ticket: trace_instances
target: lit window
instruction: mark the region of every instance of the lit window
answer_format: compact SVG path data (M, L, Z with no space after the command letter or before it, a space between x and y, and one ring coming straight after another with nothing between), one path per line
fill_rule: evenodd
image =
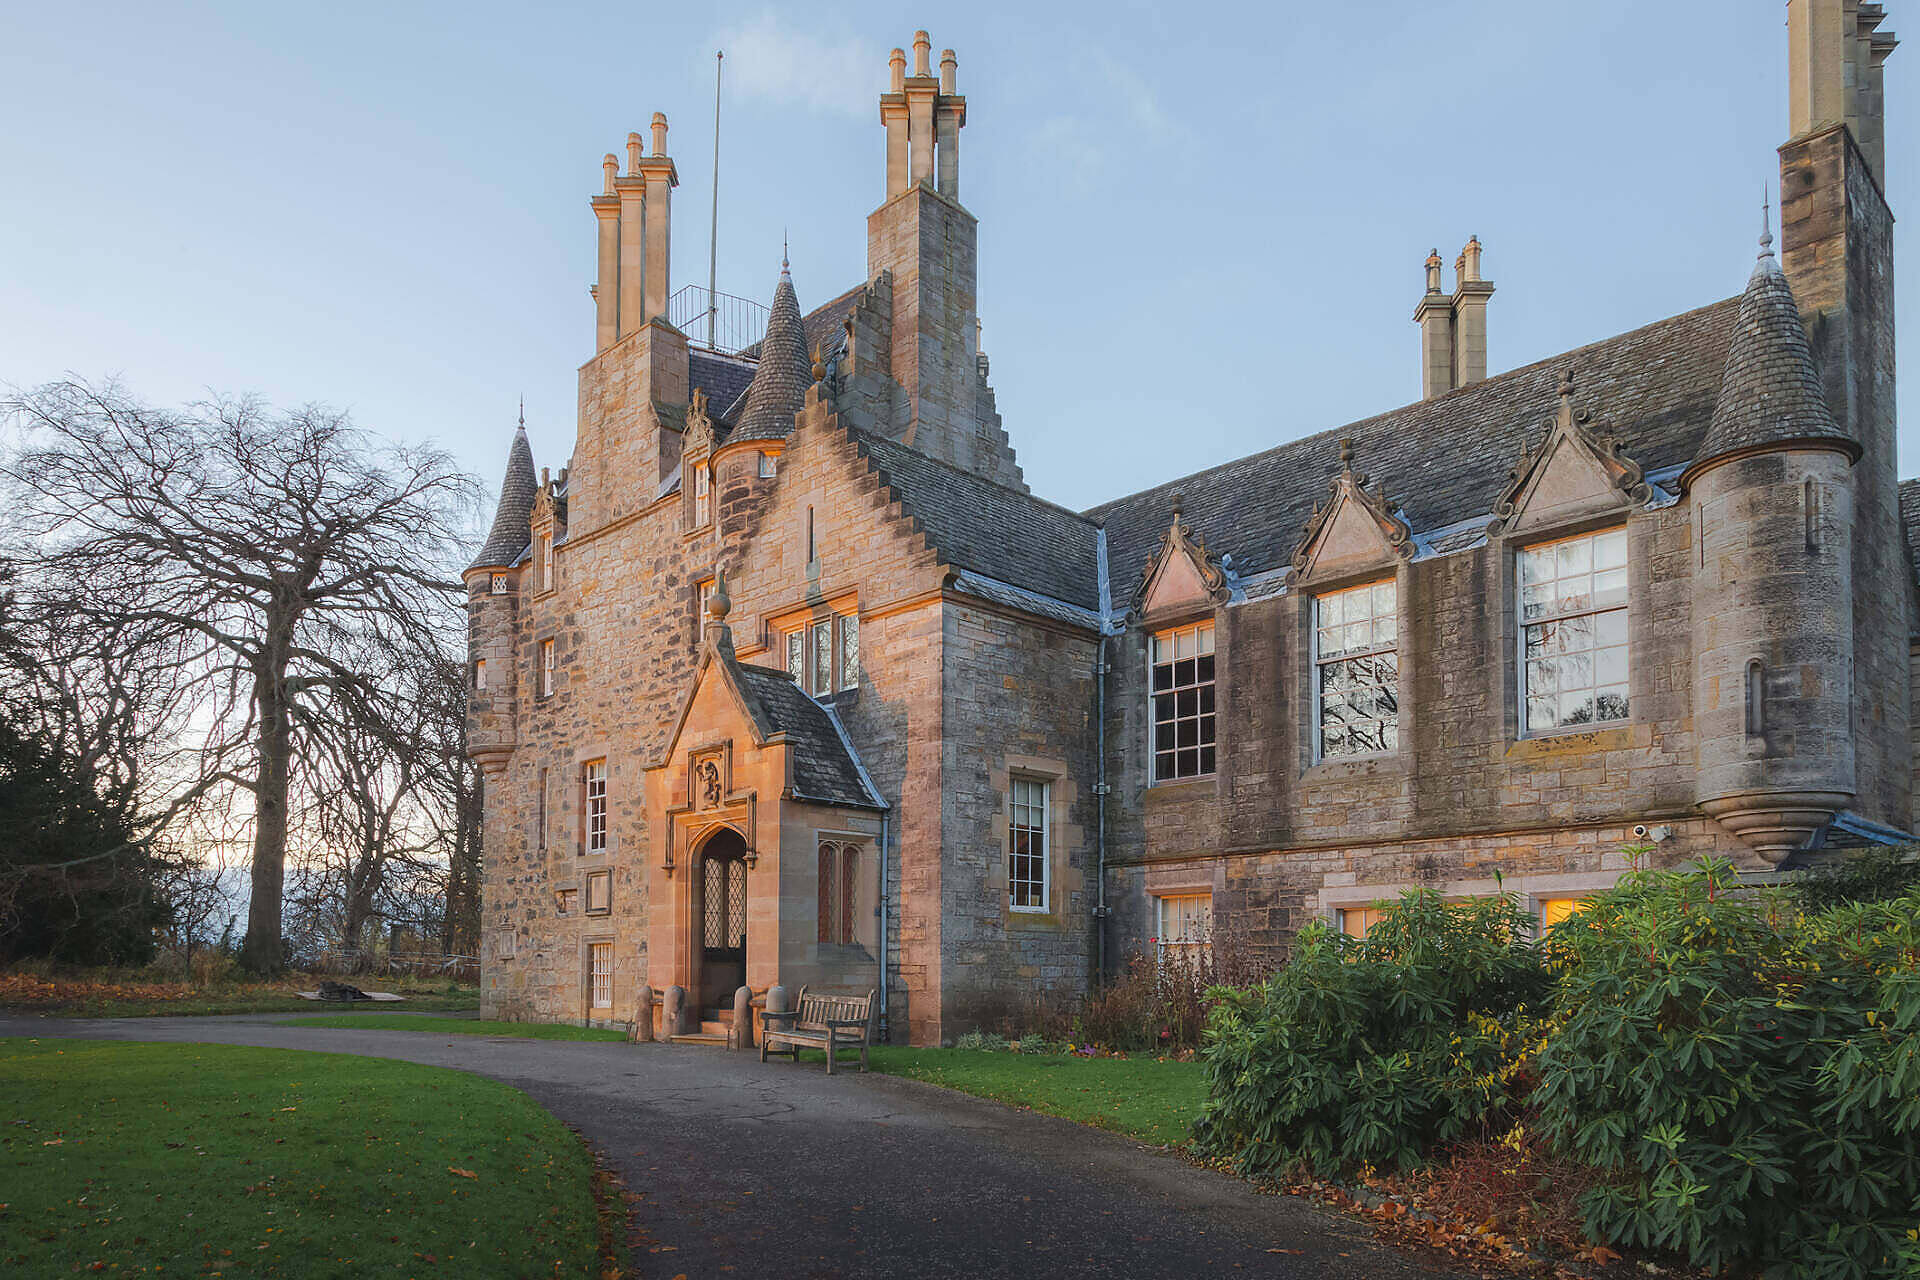
M695 528L707 525L711 518L711 474L707 466L703 463L695 467L693 478L693 524Z
M1354 938L1364 938L1373 925L1378 922L1384 913L1384 908L1375 906L1340 908L1336 913L1339 931Z
M1050 783L1016 777L1011 783L1009 795L1009 835L1008 856L1009 906L1015 912L1045 912L1048 908L1049 875L1048 866L1048 804Z
M542 534L538 541L539 554L540 590L552 590L555 586L554 565L554 548L552 536Z
M1523 729L1529 732L1626 719L1629 710L1626 545L1626 530L1616 529L1523 549L1518 556L1518 572L1522 621Z
M613 1007L613 964L611 943L594 943L589 945L589 963L591 1006L597 1010L607 1010Z
M776 464L773 455L763 452L758 455L758 477L763 478L773 478L776 472Z
M495 573L490 576L490 593L496 595L503 595L508 593L508 575Z
M603 871L589 874L586 880L586 905L585 910L587 914L605 914L610 912L611 888L611 871Z
M608 832L608 777L606 760L587 761L583 769L585 825L584 832L584 848L587 853L599 853L607 850Z
M1154 780L1161 781L1210 775L1215 771L1215 682L1214 625L1210 621L1158 633L1152 637L1151 657L1154 739Z
M555 686L556 660L554 643L551 639L540 641L540 678L539 689L542 697L552 696Z
M477 659L474 663L474 689L479 692L484 692L488 689L486 663L484 659Z
M1212 915L1211 894L1180 894L1162 896L1157 899L1157 946L1160 959L1175 958L1192 963L1210 955Z
M1588 910L1589 902L1584 897L1570 897L1542 898L1538 904L1543 928L1548 928L1572 916Z
M1399 747L1396 583L1389 580L1320 595L1315 598L1315 753L1325 759L1395 751Z

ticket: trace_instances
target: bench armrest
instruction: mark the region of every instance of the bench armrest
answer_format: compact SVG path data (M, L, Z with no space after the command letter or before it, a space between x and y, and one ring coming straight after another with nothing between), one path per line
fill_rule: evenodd
M771 1011L762 1009L758 1011L762 1020L763 1024L774 1019L793 1019L798 1017L798 1010Z

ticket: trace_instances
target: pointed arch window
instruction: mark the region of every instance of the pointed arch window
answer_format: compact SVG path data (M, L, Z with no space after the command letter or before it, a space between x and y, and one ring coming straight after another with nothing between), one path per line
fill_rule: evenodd
M823 944L851 945L859 942L857 929L861 854L858 844L837 841L823 841L818 847L817 888L817 942Z

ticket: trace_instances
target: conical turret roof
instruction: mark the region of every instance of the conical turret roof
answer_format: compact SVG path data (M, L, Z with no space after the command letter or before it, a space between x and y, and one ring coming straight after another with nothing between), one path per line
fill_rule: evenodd
M1763 233L1759 258L1742 297L1719 392L1708 431L1682 481L1683 485L1710 463L1760 447L1798 442L1834 442L1856 456L1860 448L1835 420L1825 396L1797 305L1782 269L1771 251L1772 234Z
M537 482L529 440L522 420L513 437L494 522L485 543L467 569L496 566L508 567L516 563L530 542L530 518L537 487Z
M793 428L795 414L803 407L806 391L813 381L801 313L787 265L783 260L781 277L774 294L766 333L760 345L759 362L746 395L745 407L729 440L784 439Z

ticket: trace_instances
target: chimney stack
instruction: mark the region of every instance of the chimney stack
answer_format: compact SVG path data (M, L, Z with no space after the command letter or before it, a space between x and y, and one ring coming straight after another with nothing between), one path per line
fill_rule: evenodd
M932 65L930 36L923 30L915 33L913 75L907 75L905 51L895 47L890 56L890 90L881 97L880 116L887 133L886 198L890 200L914 185L926 185L952 200L958 200L958 133L965 123L965 99L955 91L957 60L952 49L942 50L937 76Z
M674 164L666 154L667 117L654 113L651 125L653 155L646 155L642 134L631 131L627 138L627 169L620 174L618 156L609 152L602 161L603 189L591 202L598 224L598 258L596 282L592 290L596 316L596 352L603 351L639 329L650 318L665 314L669 297L670 221L670 191L679 182Z
M1495 285L1481 278L1481 243L1471 236L1455 261L1455 290L1451 298L1442 291L1442 260L1435 248L1425 261L1425 291L1413 317L1421 328L1422 399L1432 399L1487 377L1487 304Z
M1883 63L1898 43L1893 34L1876 31L1885 18L1883 5L1852 0L1791 0L1788 7L1790 134L1796 139L1838 124L1845 124L1883 189L1885 184L1884 99Z
M668 121L664 113L655 112L651 121L652 152L640 165L645 185L645 233L643 321L666 315L670 296L670 191L678 183L677 170L667 154Z

